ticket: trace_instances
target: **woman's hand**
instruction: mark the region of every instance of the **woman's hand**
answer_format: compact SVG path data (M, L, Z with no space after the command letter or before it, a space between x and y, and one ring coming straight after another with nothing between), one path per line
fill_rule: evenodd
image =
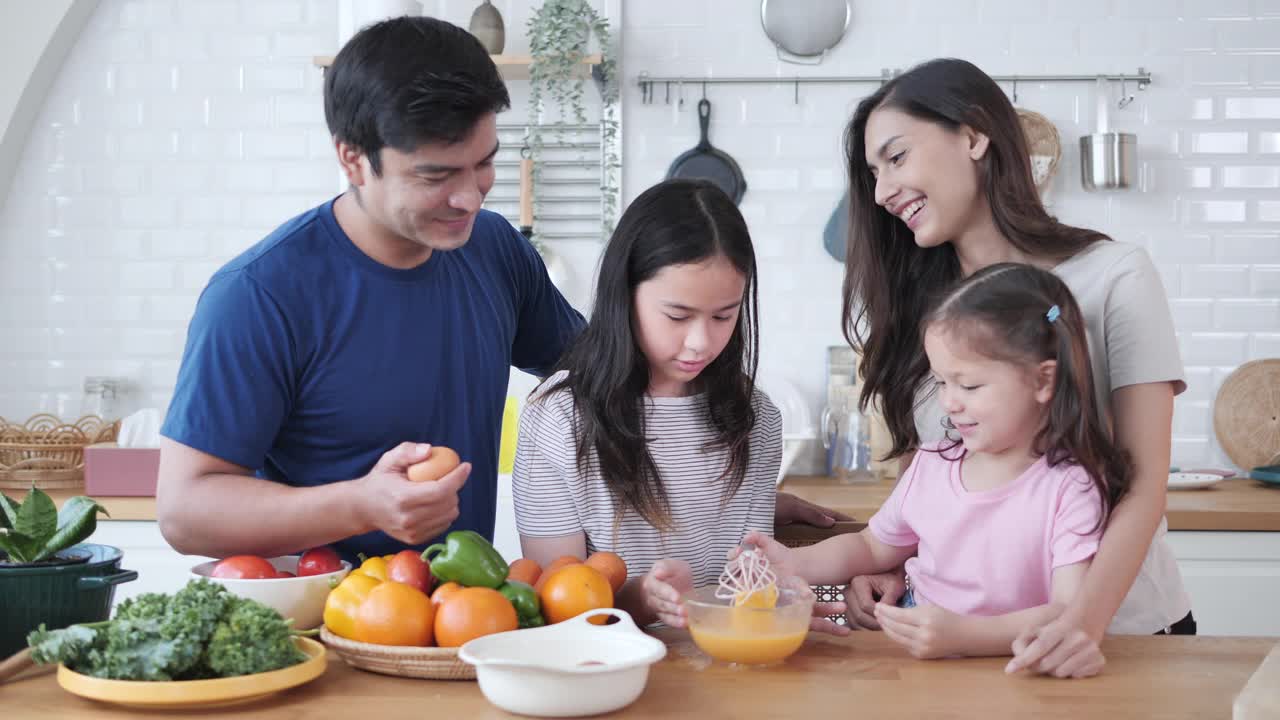
M785 525L795 523L801 523L825 528L830 527L838 520L851 520L854 519L844 514L815 504L788 493L778 492L776 496L774 525Z
M881 603L875 606L875 614L886 636L903 646L913 656L920 659L932 659L962 654L962 631L963 617L935 605L925 605L909 608L901 608Z
M658 560L643 579L641 589L646 606L656 614L658 620L673 628L687 628L687 612L681 601L682 595L693 590L693 578L690 566L684 561L669 559Z
M906 590L905 572L900 569L894 572L854 577L844 591L845 603L848 608L846 616L850 628L857 629L880 630L881 626L874 615L877 602L895 606Z
M1082 619L1068 611L1049 622L1028 628L1019 634L1012 644L1013 659L1006 666L1005 673L1013 673L1026 669L1060 678L1083 678L1098 674L1107 662L1099 647L1100 638L1094 638L1083 627Z

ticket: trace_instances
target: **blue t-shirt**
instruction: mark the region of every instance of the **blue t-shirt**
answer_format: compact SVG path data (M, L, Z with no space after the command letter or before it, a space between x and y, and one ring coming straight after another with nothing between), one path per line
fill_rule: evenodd
M449 446L474 467L459 495L459 516L451 529L472 529L491 539L495 520L497 464L502 418L511 365L544 376L585 322L554 287L536 250L501 215L481 210L468 243L456 250L433 252L427 262L406 271L381 265L358 249L336 223L330 201L289 221L214 274L200 298L190 324L184 356L162 434L182 444L256 471L257 476L295 486L317 486L364 476L384 453L405 440ZM379 531L334 543L344 557L381 555L404 548L403 544Z

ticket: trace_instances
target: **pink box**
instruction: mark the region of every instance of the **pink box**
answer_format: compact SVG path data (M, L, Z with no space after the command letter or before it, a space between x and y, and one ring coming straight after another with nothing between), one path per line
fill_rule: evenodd
M87 446L84 453L85 473L85 494L91 497L134 496L154 496L156 491L160 456L159 448L122 448L113 443L102 443Z

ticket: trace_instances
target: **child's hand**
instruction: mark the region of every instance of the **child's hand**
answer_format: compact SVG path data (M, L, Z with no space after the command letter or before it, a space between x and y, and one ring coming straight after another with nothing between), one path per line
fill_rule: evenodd
M795 568L796 564L792 550L783 545L767 534L759 531L752 531L745 536L739 546L732 549L727 559L732 560L742 553L746 546L754 546L763 552L771 567L779 579L795 575Z
M682 595L693 590L693 578L690 566L684 561L669 559L658 560L643 579L641 588L646 606L654 612L659 620L670 627L679 628L687 627L687 613L681 601Z
M909 651L911 655L920 659L934 659L959 654L959 626L963 620L961 616L934 605L923 605L910 608L904 608L878 603L875 609L875 616L886 635Z
M1059 678L1081 678L1095 676L1105 667L1106 659L1095 640L1079 627L1073 627L1063 616L1045 625L1024 629L1012 643L1013 658L1005 668L1006 673L1014 673L1026 668Z

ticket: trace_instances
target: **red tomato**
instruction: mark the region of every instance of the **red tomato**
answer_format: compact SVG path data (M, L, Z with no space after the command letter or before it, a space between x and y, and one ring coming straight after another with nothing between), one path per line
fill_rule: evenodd
M427 562L422 559L419 552L414 550L405 550L396 554L388 564L387 569L389 580L399 582L416 588L430 595L433 579Z
M341 570L342 562L338 554L330 546L322 546L306 551L300 558L297 568L297 576L306 576L324 574Z
M250 555L238 555L221 560L214 567L210 575L215 578L232 579L273 579L277 577L277 570L270 562L258 556Z

